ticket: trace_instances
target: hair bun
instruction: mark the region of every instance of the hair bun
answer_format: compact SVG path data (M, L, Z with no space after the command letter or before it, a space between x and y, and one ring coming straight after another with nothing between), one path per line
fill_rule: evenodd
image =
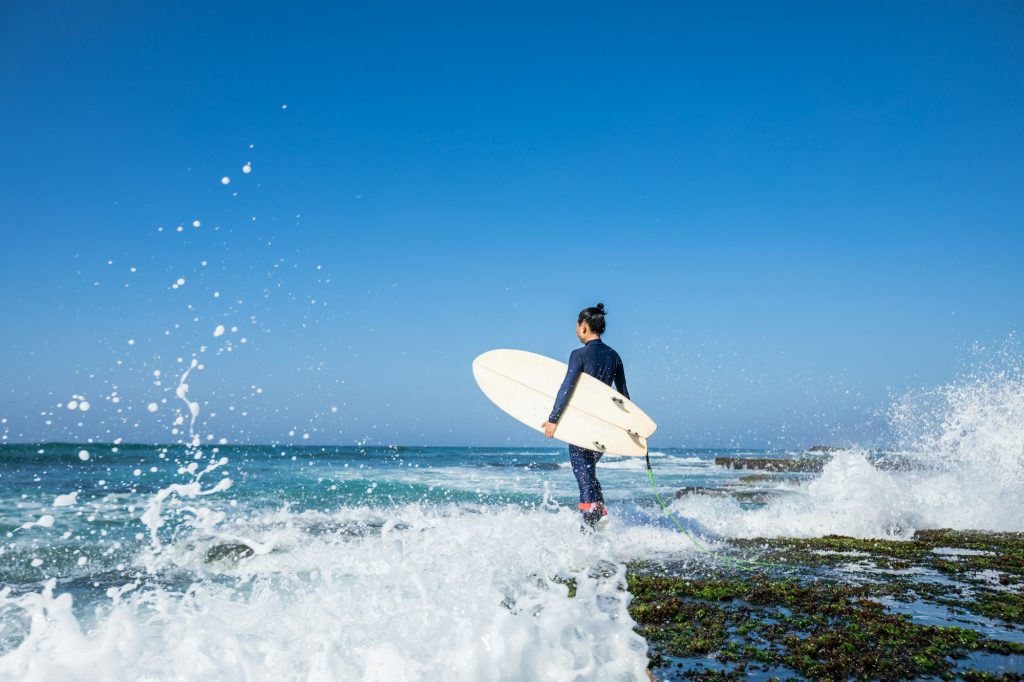
M605 308L604 304L599 302L596 307L600 314L605 314Z

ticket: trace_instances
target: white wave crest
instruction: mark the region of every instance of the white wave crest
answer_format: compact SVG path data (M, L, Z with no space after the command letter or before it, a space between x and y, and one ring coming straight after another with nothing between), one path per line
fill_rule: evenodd
M26 680L81 679L416 680L598 679L646 680L646 642L632 630L624 572L608 540L580 534L575 511L524 511L518 508L422 508L413 505L384 512L347 509L319 518L283 513L278 533L257 538L275 549L240 561L224 559L207 564L203 552L165 552L199 575L221 571L221 578L196 580L185 590L130 584L108 592L111 601L90 614L75 614L69 594L56 595L52 581L42 592L16 596L0 592L0 612L24 624L25 636L19 645L0 657L0 678ZM554 578L576 581L576 596L569 599L567 587ZM361 523L366 533L348 533L334 529ZM242 527L242 534L259 536L259 527Z
M1024 374L1012 367L965 379L928 392L914 394L897 401L891 412L891 422L900 436L904 468L881 469L870 463L866 451L851 450L836 453L817 478L799 486L797 495L787 495L759 509L744 509L733 499L689 496L674 503L676 513L688 516L712 531L727 537L848 535L860 537L908 537L915 529L939 528L1024 532Z

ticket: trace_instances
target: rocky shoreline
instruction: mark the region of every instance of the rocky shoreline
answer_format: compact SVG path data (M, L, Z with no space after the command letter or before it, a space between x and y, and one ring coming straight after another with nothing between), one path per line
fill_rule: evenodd
M630 612L651 649L651 674L659 680L820 679L913 679L1024 680L1024 534L934 530L917 532L911 540L875 540L831 536L809 539L776 538L733 541L723 554L685 562L635 563L629 567Z

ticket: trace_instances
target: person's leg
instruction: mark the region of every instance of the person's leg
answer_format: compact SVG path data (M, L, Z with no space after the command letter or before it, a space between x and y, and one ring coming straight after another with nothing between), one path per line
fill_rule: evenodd
M607 522L607 509L604 504L603 491L600 483L597 478L596 471L596 464L603 454L600 452L593 452L593 462L594 464L592 482L595 493L596 501L596 505L593 511L592 516L593 522L590 524L596 527L603 519Z
M595 461L590 455L590 451L570 444L569 449L571 467L578 484L580 505L598 502L597 491L592 483L596 480L595 471Z
M583 515L584 521L590 526L595 526L603 514L603 497L600 485L596 476L596 464L601 455L601 453L570 445L570 463L578 484L580 494L579 499L579 508Z
M596 471L596 464L603 454L599 452L593 452L593 461L594 465L592 482L595 493L596 501L600 503L603 506L604 501L602 488L600 483L597 478Z

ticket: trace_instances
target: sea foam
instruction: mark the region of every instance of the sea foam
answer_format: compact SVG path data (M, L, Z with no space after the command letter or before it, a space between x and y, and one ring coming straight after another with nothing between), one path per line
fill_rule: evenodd
M573 510L406 506L388 511L351 507L332 513L290 513L283 509L231 530L273 545L273 550L243 558L211 559L211 550L226 541L209 529L163 549L148 579L108 590L110 601L78 621L69 594L57 594L52 580L41 593L0 594L0 609L20 621L25 639L0 659L0 678L25 680L82 679L415 680L445 679L462 680L556 679L561 680L646 680L646 642L634 632L625 588L625 569L609 540L582 534ZM195 576L184 590L161 586L162 578L184 571ZM575 597L568 597L568 582L575 584Z
M705 529L726 537L786 536L809 537L833 533L861 537L909 537L915 529L944 528L1024 532L1024 376L1017 366L1004 366L999 369L976 373L933 390L909 394L896 401L889 414L900 452L882 469L871 463L878 455L856 448L836 453L818 477L797 487L796 495L785 495L761 508L749 510L730 498L690 496L675 502L672 511L700 523Z

